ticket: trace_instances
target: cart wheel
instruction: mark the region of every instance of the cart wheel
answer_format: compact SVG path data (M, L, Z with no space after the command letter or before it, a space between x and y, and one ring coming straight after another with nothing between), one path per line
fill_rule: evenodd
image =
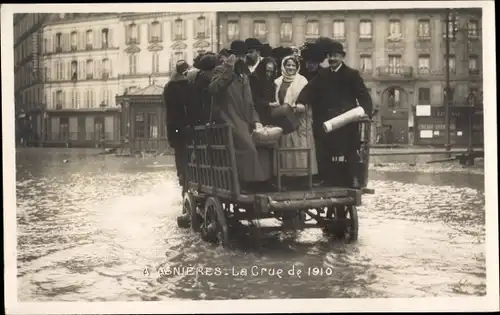
M344 239L348 241L357 241L358 237L358 232L359 228L358 221L357 206L349 206L341 208L340 207L336 209L336 218L342 220L348 219L345 225L341 225L342 229L335 231L335 236L341 239Z
M323 227L323 232L328 235L332 235L338 239L344 239L348 241L357 241L358 237L358 229L359 231L357 208L354 206L349 206L345 207L339 207L328 209L328 218L334 220ZM341 220L346 220L345 223L339 222Z
M200 231L201 221L201 217L197 212L197 204L191 192L187 192L184 194L183 207L183 216L187 217L190 223L191 227L193 231L198 232Z
M217 197L209 197L206 201L205 205L204 214L204 221L201 230L202 238L207 241L217 243L224 247L227 247L229 243L229 238L228 227L226 217L220 201Z

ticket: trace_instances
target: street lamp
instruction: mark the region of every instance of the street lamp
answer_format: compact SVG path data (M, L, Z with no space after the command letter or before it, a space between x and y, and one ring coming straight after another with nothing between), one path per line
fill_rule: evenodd
M446 132L445 136L446 141L445 145L445 149L449 157L451 148L450 133L450 105L451 101L450 84L450 22L453 27L452 34L453 32L453 38L454 40L457 31L455 27L456 17L456 13L450 9L446 9L445 32L445 64L446 62L445 71L445 91L444 95L445 107L445 120Z

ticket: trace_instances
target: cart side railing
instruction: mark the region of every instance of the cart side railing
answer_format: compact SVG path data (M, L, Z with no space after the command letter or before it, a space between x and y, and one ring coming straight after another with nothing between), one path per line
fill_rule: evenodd
M187 168L187 181L198 185L198 190L213 194L220 192L231 195L235 198L239 195L240 191L237 169L236 168L236 157L234 147L232 128L224 124L210 124L195 126L187 148L188 159Z

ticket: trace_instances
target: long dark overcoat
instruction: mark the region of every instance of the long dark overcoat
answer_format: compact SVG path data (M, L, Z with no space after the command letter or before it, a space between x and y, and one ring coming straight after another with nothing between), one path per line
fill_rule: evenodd
M371 116L373 106L370 94L359 72L343 64L337 72L329 68L321 69L315 77L310 81L299 96L297 103L311 104L313 112L313 128L317 145L317 151L324 157L325 153L330 156L349 153L359 149L360 143L359 124L353 123L327 134L323 129L322 124L326 121L356 107L357 105L356 100L369 116Z
M213 105L212 110L218 111L218 116L227 124L232 128L234 136L234 144L237 151L237 167L240 181L264 181L268 179L261 165L255 144L252 139L251 132L257 122L261 122L255 109L248 75L247 74L239 75L235 74L233 66L225 64L219 66L214 69L211 81L209 87L209 91L212 96Z

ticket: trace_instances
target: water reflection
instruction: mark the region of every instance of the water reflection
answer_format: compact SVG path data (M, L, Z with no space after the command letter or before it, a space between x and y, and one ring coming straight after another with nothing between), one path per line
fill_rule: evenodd
M422 172L394 167L390 170L376 169L371 175L371 185L378 194L366 196L360 211L360 240L357 244L332 243L317 230L307 230L296 236L269 235L259 244L252 236L234 236L236 248L228 251L208 244L189 231L177 228L175 217L179 214L181 201L171 157L136 159L93 155L95 151L50 150L26 149L17 152L17 197L19 298L23 301L142 301L172 299L305 298L343 297L417 297L471 295L485 295L484 200L484 178L479 174L444 171L437 166L433 172ZM163 271L174 268L191 267L205 272L167 274ZM207 273L208 268L220 268L220 275ZM261 270L257 276L250 272L257 267ZM276 274L279 269L284 270L280 277Z

